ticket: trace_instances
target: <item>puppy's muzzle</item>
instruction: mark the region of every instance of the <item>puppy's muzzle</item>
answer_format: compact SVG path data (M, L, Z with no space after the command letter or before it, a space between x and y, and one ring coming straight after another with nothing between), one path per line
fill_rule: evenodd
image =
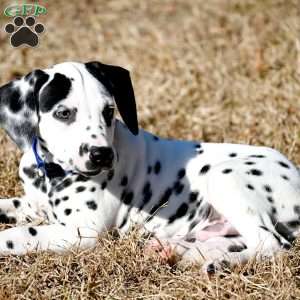
M98 166L104 169L109 169L112 167L114 159L114 153L112 148L108 147L98 147L92 146L90 149L89 160L96 166Z

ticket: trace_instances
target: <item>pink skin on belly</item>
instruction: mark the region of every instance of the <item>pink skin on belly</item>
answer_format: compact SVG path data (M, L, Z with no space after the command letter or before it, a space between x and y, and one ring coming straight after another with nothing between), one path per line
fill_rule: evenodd
M204 242L209 239L215 237L221 237L228 236L239 235L239 232L224 218L223 217L209 222L205 228L195 233L195 237L197 241ZM166 240L162 241L154 238L149 241L145 249L146 254L157 253L162 261L163 262L167 262L171 258L173 254L172 243ZM184 240L184 236L182 239Z
M196 233L196 239L200 241L205 241L209 239L210 238L215 237L226 236L239 235L239 233L225 218L221 217L221 219L218 219L211 222L202 230Z

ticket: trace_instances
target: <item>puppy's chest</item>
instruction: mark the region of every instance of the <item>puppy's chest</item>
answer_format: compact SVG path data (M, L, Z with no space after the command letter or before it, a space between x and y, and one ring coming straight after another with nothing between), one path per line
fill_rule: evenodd
M51 222L59 223L63 225L74 223L80 224L80 222L84 222L97 212L99 208L99 200L101 197L101 188L96 184L84 177L79 175L70 175L62 179L51 180L47 186L48 188L48 197L47 202L48 208L47 212L48 218Z

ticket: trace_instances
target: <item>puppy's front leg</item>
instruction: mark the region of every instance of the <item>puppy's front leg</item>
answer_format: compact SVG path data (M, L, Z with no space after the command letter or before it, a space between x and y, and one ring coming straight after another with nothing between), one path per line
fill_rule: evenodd
M24 196L24 197L17 198L17 197L5 199L0 199L0 223L9 224L15 224L13 223L22 224L27 223L39 219L48 219L46 218L48 207L47 209L48 204L47 201L44 206L37 205L36 201L31 200Z
M29 226L22 226L9 229L0 232L0 255L7 255L11 254L20 255L35 251L43 251L48 250L56 252L62 252L66 251L72 247L78 247L81 249L92 247L96 244L98 233L94 230L85 227L65 226L58 224L51 224L53 225Z

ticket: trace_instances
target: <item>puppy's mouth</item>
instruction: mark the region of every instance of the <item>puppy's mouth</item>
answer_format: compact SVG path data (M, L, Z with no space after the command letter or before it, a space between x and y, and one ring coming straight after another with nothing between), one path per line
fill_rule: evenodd
M77 168L75 168L76 172L77 172L87 177L92 177L98 175L102 172L104 171L108 171L112 169L113 168L100 167L102 168L95 169L97 170L86 171L82 171Z
M102 169L101 168L96 170L90 171L82 171L77 168L75 168L76 172L77 172L87 177L95 176L101 173Z

